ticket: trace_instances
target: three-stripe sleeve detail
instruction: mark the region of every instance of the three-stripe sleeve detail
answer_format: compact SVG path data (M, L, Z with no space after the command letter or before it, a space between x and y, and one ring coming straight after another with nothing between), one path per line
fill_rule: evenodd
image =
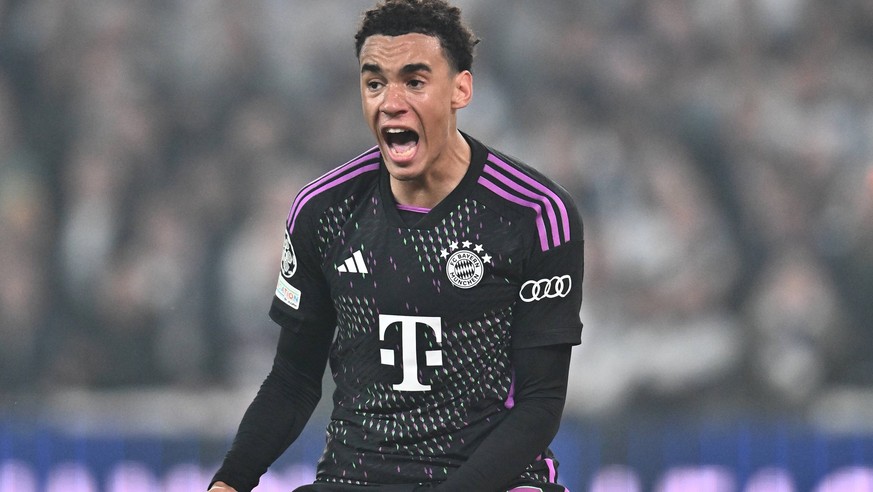
M378 170L380 153L375 147L369 151L341 166L319 177L302 188L292 204L286 223L290 234L292 233L298 216L304 205L314 197L326 191L365 173Z
M570 241L570 225L569 216L566 205L561 197L551 189L539 181L500 159L493 154L489 154L482 174L477 182L497 195L506 200L530 209L535 212L535 221L541 250L545 251Z

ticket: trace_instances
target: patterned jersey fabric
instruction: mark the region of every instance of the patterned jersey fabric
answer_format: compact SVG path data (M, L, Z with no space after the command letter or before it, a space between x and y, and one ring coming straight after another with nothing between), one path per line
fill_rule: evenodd
M471 164L461 183L439 204L410 225L403 222L390 190L389 176L375 148L305 186L295 198L288 217L281 271L270 315L281 325L288 320L329 320L336 328L329 364L336 386L325 450L318 467L317 481L352 484L385 483L420 483L445 480L499 424L513 402L512 348L579 343L582 326L579 317L583 269L581 220L567 192L525 164L494 151L465 135L472 148ZM555 462L547 449L521 477L544 482L554 481Z

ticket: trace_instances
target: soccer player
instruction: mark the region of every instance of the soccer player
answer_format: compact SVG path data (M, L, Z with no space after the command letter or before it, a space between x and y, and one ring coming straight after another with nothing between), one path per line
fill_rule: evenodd
M273 367L242 420L237 435L213 481L212 490L250 491L274 460L298 437L320 398L322 376L328 359L335 383L334 406L314 484L296 489L300 492L385 491L566 491L557 482L557 461L548 447L558 429L566 394L571 346L580 342L583 259L582 223L568 193L536 170L458 130L455 114L469 104L473 92L472 55L477 39L462 22L460 10L440 0L386 0L366 13L356 37L363 111L377 145L305 186L295 197L288 216L279 279L269 316L282 327Z

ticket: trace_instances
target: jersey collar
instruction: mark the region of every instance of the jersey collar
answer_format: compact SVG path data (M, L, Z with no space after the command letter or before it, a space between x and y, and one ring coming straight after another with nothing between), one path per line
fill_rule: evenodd
M386 216L392 226L403 228L410 228L419 229L430 228L437 225L467 197L474 188L484 168L484 164L488 153L484 145L477 140L462 132L460 132L471 148L471 162L461 182L441 201L413 225L407 225L402 219L397 209L397 204L391 191L389 175L383 161L380 166L379 191Z

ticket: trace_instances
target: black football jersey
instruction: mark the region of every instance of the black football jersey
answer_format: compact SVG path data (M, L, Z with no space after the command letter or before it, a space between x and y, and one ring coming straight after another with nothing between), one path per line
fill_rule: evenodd
M378 148L374 148L306 185L295 198L288 217L280 276L270 313L277 324L303 320L303 326L336 326L330 354L330 367L336 386L325 451L318 465L317 481L356 484L424 483L445 480L499 424L513 403L512 349L580 342L583 265L582 223L568 193L535 170L464 135L472 149L471 164L460 184L442 201L409 226L400 216ZM548 449L522 475L540 481L554 480L555 463Z

